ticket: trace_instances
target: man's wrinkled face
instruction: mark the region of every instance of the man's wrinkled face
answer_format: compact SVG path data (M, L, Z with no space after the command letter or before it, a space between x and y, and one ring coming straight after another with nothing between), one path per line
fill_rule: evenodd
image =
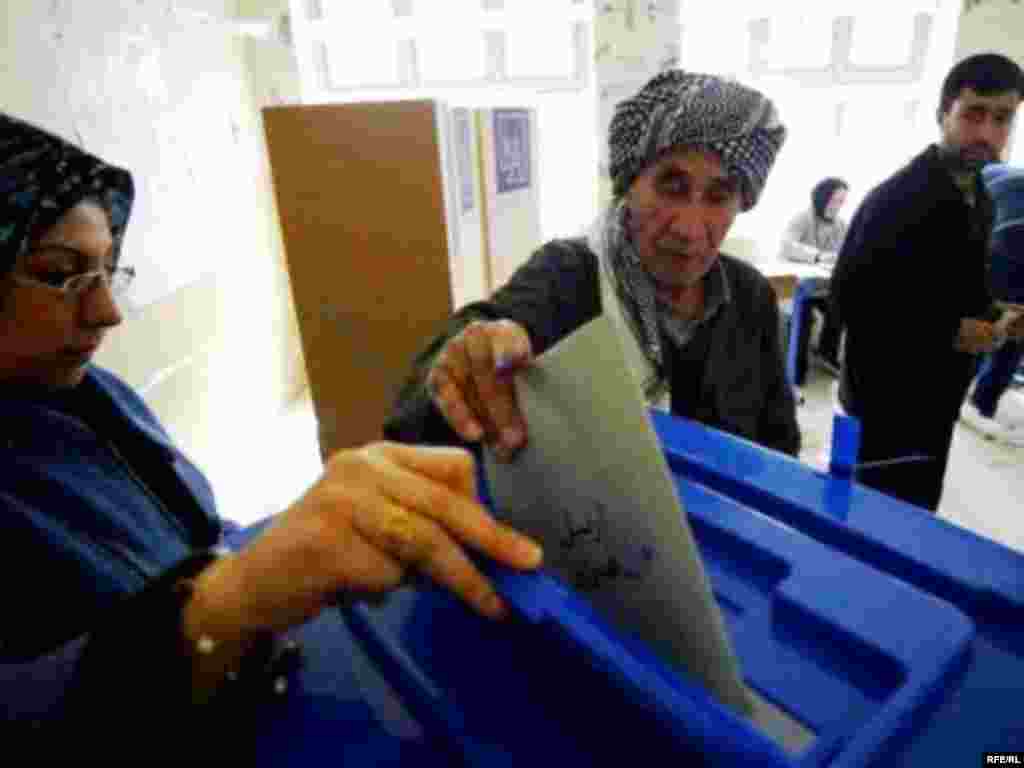
M629 214L629 232L643 266L659 287L667 289L690 287L698 283L709 271L718 257L719 249L740 208L739 181L727 174L717 154L699 149L682 148L664 154L635 179L625 198Z

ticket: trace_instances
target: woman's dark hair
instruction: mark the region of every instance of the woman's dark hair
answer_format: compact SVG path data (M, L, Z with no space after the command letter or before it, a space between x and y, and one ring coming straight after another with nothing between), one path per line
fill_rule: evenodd
M845 180L835 177L827 177L814 186L811 196L813 208L817 217L821 219L825 219L825 210L832 197L836 190L841 189L848 189L849 187Z

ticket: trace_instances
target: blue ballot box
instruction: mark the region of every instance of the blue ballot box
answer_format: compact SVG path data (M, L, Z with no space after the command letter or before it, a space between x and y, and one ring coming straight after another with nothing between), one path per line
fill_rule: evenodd
M424 583L406 587L377 604L352 603L331 611L295 633L304 642L306 663L290 682L289 691L261 715L256 744L259 764L429 765L615 765L649 759L681 765L738 766L866 767L978 764L982 751L1024 749L1024 610L1024 557L843 479L817 473L784 456L699 426L655 413L654 420L746 680L756 695L808 731L810 740L795 748L720 706L700 686L658 660L625 630L612 628L590 609L584 597L544 574L521 574L484 564L514 611L511 620L497 624L475 616L453 597Z
M917 727L907 729L901 744L875 763L879 766L979 765L983 751L1024 751L1024 555L939 519L918 508L851 482L845 472L830 474L814 471L787 457L772 454L744 440L654 412L652 418L674 474L710 488L784 526L802 532L836 552L850 556L960 610L976 627L962 672L940 697L936 712ZM895 610L888 620L902 627L902 619Z

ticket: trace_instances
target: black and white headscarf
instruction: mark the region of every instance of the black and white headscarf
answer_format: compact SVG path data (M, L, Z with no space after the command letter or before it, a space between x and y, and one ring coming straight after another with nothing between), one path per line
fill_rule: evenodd
M667 389L667 375L662 338L681 348L689 342L698 326L709 321L730 298L729 279L720 260L705 277L705 314L693 321L686 321L658 301L653 281L643 267L628 233L627 209L622 199L635 179L662 154L676 148L690 147L716 152L728 174L738 180L742 211L755 206L786 134L773 103L760 92L719 76L670 70L653 77L636 95L618 104L609 128L610 171L615 199L591 232L589 240L615 293L624 318L645 359L647 370L642 373L642 386L649 401L657 400Z
M9 272L27 249L32 235L51 226L65 213L83 200L92 199L106 211L114 242L115 262L119 255L124 233L134 200L134 185L129 172L111 165L45 130L0 112L0 276Z
M609 129L609 169L616 198L624 195L636 177L665 151L680 147L696 147L717 153L728 173L740 181L741 207L744 212L756 205L776 156L786 137L786 128L780 123L775 105L761 93L735 81L712 75L669 70L654 77L634 96L617 104Z

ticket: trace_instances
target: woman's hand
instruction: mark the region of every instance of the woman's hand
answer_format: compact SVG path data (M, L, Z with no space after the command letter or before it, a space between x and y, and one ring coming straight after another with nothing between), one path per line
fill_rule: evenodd
M253 542L238 553L216 561L200 575L185 614L185 635L194 639L204 636L242 643L253 632L283 630L314 617L341 592L372 593L395 589L410 571L419 571L457 594L482 615L500 619L507 610L491 584L467 558L466 546L517 569L535 569L541 562L542 552L535 543L493 519L477 501L473 458L465 451L453 448L414 447L384 442L336 454L327 464L320 480Z

